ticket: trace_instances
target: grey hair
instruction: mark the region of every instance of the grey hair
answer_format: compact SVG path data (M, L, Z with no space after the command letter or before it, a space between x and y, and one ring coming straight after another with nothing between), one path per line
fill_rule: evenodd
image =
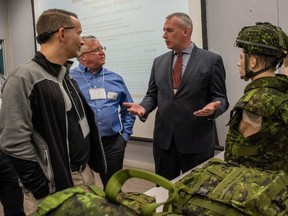
M193 31L193 23L191 19L187 14L180 12L175 12L177 13L173 13L167 16L166 19L167 20L171 19L171 18L175 17L179 18L180 22L180 25L183 27L192 29L191 30L191 35Z
M82 36L81 38L83 42L83 44L78 52L77 56L77 60L80 61L80 56L84 53L82 52L86 52L88 49L87 45L86 44L87 41L98 41L98 39L93 35L89 35L85 36Z

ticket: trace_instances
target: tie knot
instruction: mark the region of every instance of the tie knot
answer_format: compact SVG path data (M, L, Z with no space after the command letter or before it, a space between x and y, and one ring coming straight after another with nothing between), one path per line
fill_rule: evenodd
M178 51L177 54L178 57L181 57L183 53L181 52L183 51Z

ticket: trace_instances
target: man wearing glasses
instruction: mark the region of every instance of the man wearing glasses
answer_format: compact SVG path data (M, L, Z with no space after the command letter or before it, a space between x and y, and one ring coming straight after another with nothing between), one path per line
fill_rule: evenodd
M68 70L72 64L67 59L75 57L82 44L81 36L82 26L75 13L59 9L50 9L43 12L39 18L36 25L38 35L36 39L41 46L40 50L31 61L25 63L10 73L3 87L2 105L0 115L0 146L3 152L8 156L15 168L25 188L29 191L27 195L31 200L31 212L33 212L38 202L49 194L74 186L95 184L95 178L91 168L96 172L105 172L106 168L104 151L94 119L94 114L74 81L69 78Z
M132 133L132 129L135 121L135 116L127 112L127 108L123 106L123 102L131 102L133 101L122 77L118 74L103 67L105 63L105 47L102 46L95 36L91 35L82 37L83 45L80 50L77 58L80 62L78 66L70 71L70 75L75 79L89 104L94 111L95 115L95 120L100 132L107 163L107 173L99 173L104 187L104 189L109 179L114 173L123 168L124 155L127 142Z

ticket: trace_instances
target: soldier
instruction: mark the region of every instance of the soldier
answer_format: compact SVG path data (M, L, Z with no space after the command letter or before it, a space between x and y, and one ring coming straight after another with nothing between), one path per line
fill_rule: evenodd
M277 170L282 169L288 172L288 97L287 93L288 89L288 76L275 74L276 69L282 65L284 59L287 54L288 42L288 36L283 32L281 28L268 23L256 23L256 25L243 28L238 35L235 44L237 47L242 48L240 55L240 59L237 65L239 69L242 79L253 81L247 85L241 98L236 104L231 113L231 118L229 122L229 130L227 136L226 143L225 160L231 160L248 166L261 168L271 170Z

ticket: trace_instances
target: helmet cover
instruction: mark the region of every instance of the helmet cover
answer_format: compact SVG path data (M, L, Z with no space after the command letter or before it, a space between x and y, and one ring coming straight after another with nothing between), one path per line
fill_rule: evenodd
M263 23L255 23L257 25L244 27L239 33L235 43L237 47L243 48L246 53L254 54L258 54L272 56L278 59L282 59L287 55L288 47L288 37L284 31L279 27L273 25L267 22Z

